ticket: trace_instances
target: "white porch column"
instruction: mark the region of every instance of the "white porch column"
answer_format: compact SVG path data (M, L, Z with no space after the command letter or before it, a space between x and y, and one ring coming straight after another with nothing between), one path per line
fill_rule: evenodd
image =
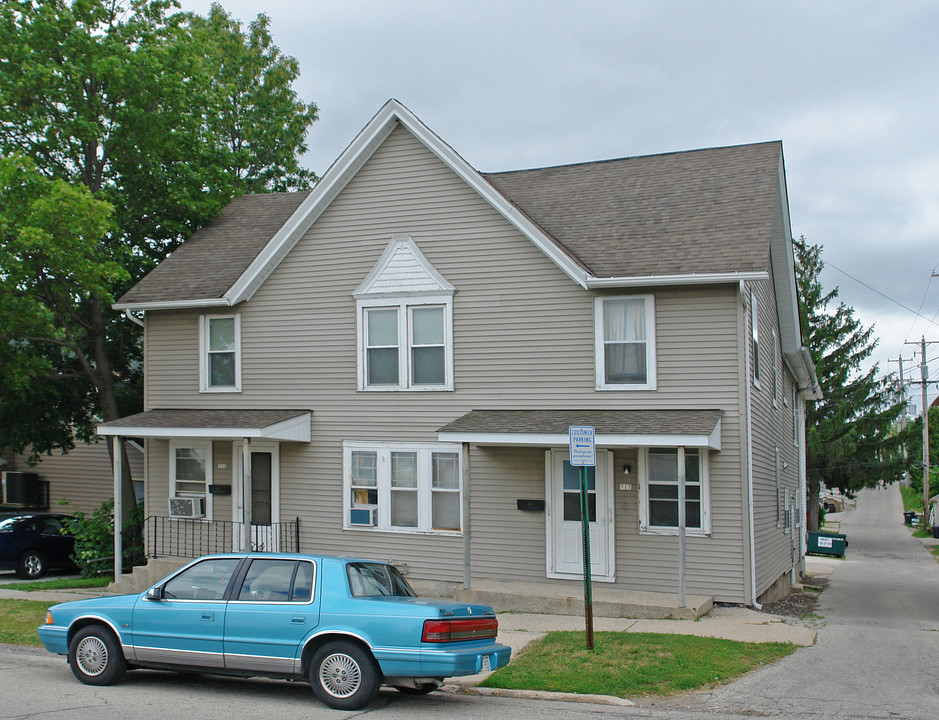
M242 476L242 551L247 552L251 551L251 456L250 439L246 437L243 439Z
M686 509L685 505L686 489L686 479L685 450L684 446L679 446L677 450L678 472L678 552L679 556L678 579L678 603L681 608L686 607L685 588L686 550Z
M123 460L122 455L122 444L120 436L116 435L112 438L113 447L112 458L113 463L114 501L113 508L114 530L113 539L114 545L113 549L114 555L113 568L115 584L120 581L122 572L122 467Z

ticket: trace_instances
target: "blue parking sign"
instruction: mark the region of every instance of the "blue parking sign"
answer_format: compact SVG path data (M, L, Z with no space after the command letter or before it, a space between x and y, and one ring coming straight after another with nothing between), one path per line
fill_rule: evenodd
M569 430L570 444L570 464L573 466L596 466L596 458L595 431L593 426L570 426Z

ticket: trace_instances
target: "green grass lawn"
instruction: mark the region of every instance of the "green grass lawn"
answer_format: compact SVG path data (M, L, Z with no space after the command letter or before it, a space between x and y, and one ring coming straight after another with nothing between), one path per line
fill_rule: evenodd
M771 663L793 652L797 647L787 643L749 643L691 636L644 633L596 632L593 652L586 650L583 632L552 632L529 646L506 666L481 683L484 687L522 689L619 696L661 695L722 684L762 665Z
M0 589L18 590L28 592L32 591L74 589L106 587L112 581L110 576L89 578L64 578L49 580L41 580L29 582L0 584Z
M13 599L0 599L0 643L33 646L41 646L37 634L37 627L45 623L46 610L55 603L40 601Z

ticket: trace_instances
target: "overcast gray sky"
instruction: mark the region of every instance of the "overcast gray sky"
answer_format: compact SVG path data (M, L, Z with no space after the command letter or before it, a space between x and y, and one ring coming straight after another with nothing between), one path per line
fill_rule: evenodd
M881 339L876 357L882 373L895 372L902 352L907 376L919 377L919 352L904 342L939 339L939 259L939 49L939 3L928 0L762 2L758 0L697 1L424 0L224 0L223 7L246 23L263 11L269 15L276 45L300 61L299 95L318 104L322 117L311 129L305 163L320 175L389 97L399 99L478 170L499 171L778 139L783 141L793 234L825 246L825 288L840 287L842 298ZM927 348L931 378L939 381L939 346ZM209 0L182 0L185 8L206 13Z

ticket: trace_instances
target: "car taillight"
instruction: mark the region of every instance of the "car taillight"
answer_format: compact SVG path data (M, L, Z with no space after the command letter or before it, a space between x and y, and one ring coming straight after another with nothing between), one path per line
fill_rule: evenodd
M499 623L495 617L490 618L450 620L426 620L423 627L422 642L437 643L496 638Z

